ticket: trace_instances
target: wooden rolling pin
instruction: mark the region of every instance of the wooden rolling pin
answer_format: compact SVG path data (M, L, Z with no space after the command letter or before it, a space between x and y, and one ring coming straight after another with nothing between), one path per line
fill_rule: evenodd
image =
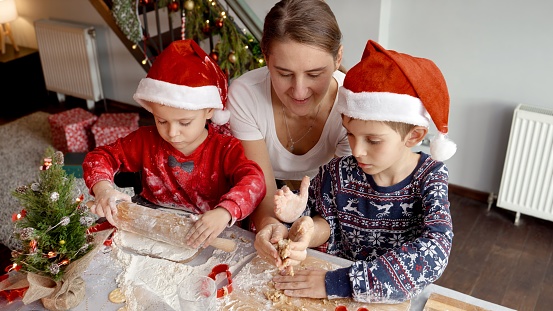
M117 204L117 212L114 216L115 225L118 229L130 232L156 240L180 247L189 248L184 238L195 221L193 214L183 215L151 208L125 201ZM236 241L217 237L210 245L216 248L230 253L236 249ZM94 201L90 201L85 204L90 208L94 203Z

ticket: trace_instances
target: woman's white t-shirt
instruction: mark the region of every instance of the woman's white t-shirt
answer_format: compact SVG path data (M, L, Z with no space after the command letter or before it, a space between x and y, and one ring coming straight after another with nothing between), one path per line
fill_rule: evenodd
M342 125L341 115L336 110L336 99L319 140L313 148L303 155L295 155L285 148L280 142L277 136L271 99L271 84L269 72L266 66L245 73L230 83L227 107L231 113L230 120L231 133L237 138L244 141L264 139L267 146L275 178L283 180L300 180L305 176L314 177L317 173L320 166L325 164L332 159L334 155L341 156L350 155L351 151L345 130ZM345 74L336 70L333 75L339 86L343 84Z

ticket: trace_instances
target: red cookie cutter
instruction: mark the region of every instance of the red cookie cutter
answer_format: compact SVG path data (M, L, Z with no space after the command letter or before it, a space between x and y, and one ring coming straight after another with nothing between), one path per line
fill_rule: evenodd
M216 280L216 276L222 273L226 274L227 281L227 285L226 285L221 288L217 290L217 298L220 298L227 295L231 294L232 290L233 290L232 283L232 275L227 264L217 264L208 275L211 279Z
M91 234L95 232L112 229L113 228L118 229L106 220L102 222L92 226L88 228L86 232L87 234ZM106 246L111 246L112 242L112 238L115 231L102 243Z
M348 310L346 306L340 305L335 308L335 311L346 311ZM356 310L358 311L369 311L368 309L364 307L361 307Z

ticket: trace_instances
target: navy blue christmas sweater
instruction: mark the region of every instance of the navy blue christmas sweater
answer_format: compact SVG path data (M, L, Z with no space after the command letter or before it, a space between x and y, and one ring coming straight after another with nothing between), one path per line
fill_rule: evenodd
M348 156L334 159L320 169L318 174L310 183L308 209L314 215L319 214L330 224L330 239L317 249L355 262L350 267L329 271L326 275L325 283L328 298L351 297L358 301L377 303L399 303L412 298L440 277L447 265L453 238L452 225L448 197L448 171L443 163L434 160L423 152L417 167L412 174L398 184L388 187L377 186L370 175L364 173L353 156Z

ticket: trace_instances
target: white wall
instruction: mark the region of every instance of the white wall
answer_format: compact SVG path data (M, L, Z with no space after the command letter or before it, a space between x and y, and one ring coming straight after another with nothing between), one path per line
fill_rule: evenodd
M553 87L553 20L550 16L553 11L553 2L534 0L439 1L431 0L327 0L336 15L344 36L344 65L349 68L358 62L368 38L378 41L385 47L414 55L431 59L440 67L447 81L451 98L450 121L450 136L458 145L458 153L446 163L450 171L450 183L485 192L498 192L513 110L519 102L553 109L553 102L548 95ZM106 97L118 101L136 105L131 97L139 81L145 73L87 0L15 0L21 17L11 24L17 41L21 46L36 47L32 22L41 18L56 18L94 24L99 32L99 47L103 62L101 70ZM262 21L265 14L277 0L246 0Z
M389 41L388 48L431 59L440 67L447 81L451 97L449 135L458 145L458 153L446 163L450 171L450 183L487 192L498 193L514 107L519 103L523 103L553 109L553 101L550 96L553 85L553 19L553 2L536 0L519 1L515 0L489 0L485 1L471 0L460 1L406 0L393 0L391 7Z

